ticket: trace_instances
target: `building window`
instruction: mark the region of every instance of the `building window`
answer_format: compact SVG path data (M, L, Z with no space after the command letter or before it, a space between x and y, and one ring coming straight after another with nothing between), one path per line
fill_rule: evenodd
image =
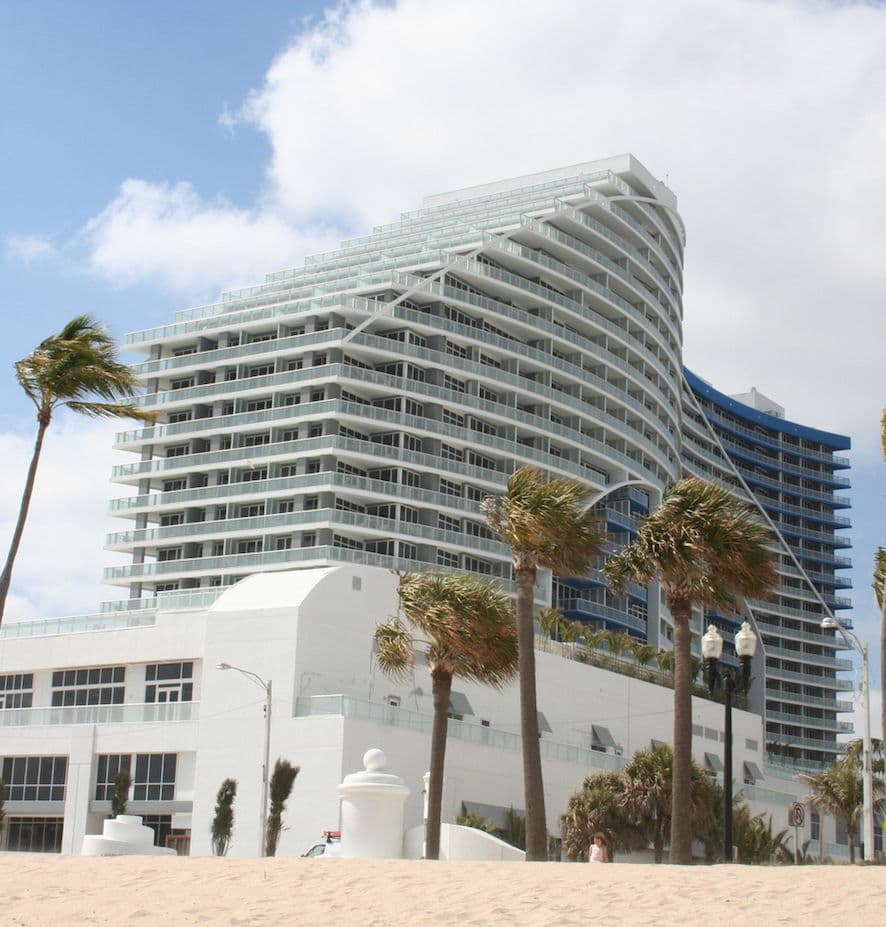
M442 550L437 551L436 559L437 565L452 568L459 568L459 556L448 551Z
M260 365L248 369L246 377L251 378L270 375L274 373L274 365Z
M270 443L270 434L267 432L263 432L244 435L242 445L244 447L250 447L266 445Z
M326 397L325 394L325 388L321 388L310 391L310 402L317 402L324 401Z
M461 427L463 427L465 423L465 416L455 413L448 409L444 409L442 413L442 421L446 424Z
M416 545L400 541L399 544L399 554L400 558L410 560L417 560L418 553Z
M188 455L189 449L189 445L187 444L167 447L166 452L166 457L170 458Z
M449 531L456 532L461 532L461 523L460 519L453 518L442 514L438 514L438 528Z
M60 853L62 844L63 818L59 817L9 817L8 822L8 840L6 849L10 851L25 852L39 852Z
M185 488L185 479L175 479L173 480L168 480L163 482L162 486L163 492L170 492L182 490Z
M192 701L193 689L193 662L169 662L171 663L152 664L146 665L145 676L146 683L145 692L145 703L151 703L156 702L160 703L186 701Z
M164 815L141 815L143 825L151 828L154 832L154 838L153 845L156 847L167 847L167 837L175 837L179 836L183 837L189 832L182 829L172 829L172 814Z
M306 459L305 470L306 474L315 474L321 472L322 461L317 458Z
M280 465L279 474L282 477L289 477L296 476L298 465L295 463L290 463Z
M323 435L323 428L322 423L310 423L308 429L308 437L311 438L319 437Z
M245 411L248 412L263 411L272 408L272 398L268 397L245 401Z
M174 548L162 548L157 550L157 561L160 562L174 561L182 558L182 550L179 546Z
M316 546L316 533L312 532L306 532L302 534L301 543L301 547L304 548L312 547Z
M68 669L53 672L51 706L71 706L123 704L125 688L125 666L101 667Z
M357 540L344 536L336 534L333 534L332 545L333 547L357 550L363 550L363 543Z
M27 757L4 757L2 767L2 777L6 785L8 801L64 801L67 764L67 756L29 756Z
M115 755L98 755L97 760L96 787L94 797L96 801L111 801L114 790L114 784L116 777L121 770L129 773L131 766L131 758L130 754Z
M440 457L445 460L449 460L461 462L464 458L464 454L462 450L445 443L441 443L440 450Z
M419 520L419 514L418 509L410 506L402 505L400 507L400 520L407 523L417 524Z
M0 675L0 708L4 709L21 708L32 708L33 694L33 673L22 674Z
M446 374L444 376L444 387L453 391L464 393L466 390L466 386L465 382Z
M160 583L156 584L154 588L156 593L172 591L178 590L179 586L178 582L172 582L170 583Z
M172 424L190 421L192 418L192 411L188 410L184 411L180 411L168 414L168 423Z
M177 754L140 754L136 755L135 771L133 782L133 801L174 801Z
M240 507L240 511L239 516L242 518L263 516L265 513L265 507L264 503L258 503L256 504L244 505Z
M170 387L171 390L178 390L192 387L194 384L194 378L189 378L171 380Z
M288 550L292 548L292 537L279 537L275 539L275 549L279 551L284 550Z
M441 478L439 485L439 489L441 493L458 497L462 496L461 485L451 481Z
M241 482L252 481L258 481L267 479L268 471L266 467L261 468L256 468L249 470L242 471L241 478Z
M262 552L263 548L263 541L260 539L250 539L246 540L237 541L236 550L236 554L249 554Z
M183 514L179 512L180 513L168 513L160 516L160 527L168 527L183 524Z
M277 512L281 514L294 512L294 508L295 504L293 499L289 499L287 500L282 500L277 503Z

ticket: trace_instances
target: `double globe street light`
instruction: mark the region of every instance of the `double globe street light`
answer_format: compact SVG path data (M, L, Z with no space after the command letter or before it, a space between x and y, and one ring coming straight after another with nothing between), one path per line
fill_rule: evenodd
M708 688L712 696L719 687L723 689L725 714L724 725L724 771L723 778L724 806L724 838L723 855L725 863L733 860L733 797L732 793L733 765L732 706L734 693L744 694L748 691L750 680L750 664L757 647L757 638L749 623L745 621L735 636L735 650L740 660L741 667L738 672L731 666L721 666L719 662L723 648L723 638L715 625L710 624L701 641Z

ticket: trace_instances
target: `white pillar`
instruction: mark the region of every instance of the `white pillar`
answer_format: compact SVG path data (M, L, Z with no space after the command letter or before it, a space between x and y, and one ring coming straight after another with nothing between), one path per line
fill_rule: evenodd
M338 789L341 796L341 856L345 858L403 858L403 846L404 804L410 792L401 777L383 772L387 761L384 753L379 749L370 749L363 756L364 770L346 776Z

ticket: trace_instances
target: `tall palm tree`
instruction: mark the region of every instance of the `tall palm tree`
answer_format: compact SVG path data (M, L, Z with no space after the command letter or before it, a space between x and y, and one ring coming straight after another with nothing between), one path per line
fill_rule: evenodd
M60 331L41 342L32 354L15 363L17 381L36 407L38 428L18 515L5 565L0 578L0 623L3 617L10 587L13 567L21 541L33 493L37 469L45 435L55 411L63 406L89 417L121 417L150 422L156 417L139 409L131 400L135 396L136 382L132 369L118 361L117 347L104 328L85 314L71 320Z
M522 467L510 477L505 495L484 498L482 507L491 530L512 550L516 585L516 615L518 642L524 788L527 835L526 860L543 861L547 859L547 831L538 730L533 619L534 590L539 568L549 569L556 575L583 575L601 550L603 534L598 518L583 506L588 491L581 483L566 479L546 479L533 467Z
M644 520L633 543L607 561L606 572L610 584L619 592L631 582L645 584L660 579L674 624L674 752L671 862L685 865L691 862L690 792L692 663L690 618L693 607L707 605L735 609L737 596L757 596L765 594L775 582L773 554L766 548L772 537L751 508L725 489L695 477L678 481L666 494L659 509Z
M411 628L407 628L398 617L376 628L377 661L383 672L395 678L408 678L413 670L416 647L424 654L431 675L433 708L426 842L426 859L439 859L443 779L452 679L458 677L499 688L517 673L517 642L511 598L471 574L408 573L401 576L399 587L400 608Z

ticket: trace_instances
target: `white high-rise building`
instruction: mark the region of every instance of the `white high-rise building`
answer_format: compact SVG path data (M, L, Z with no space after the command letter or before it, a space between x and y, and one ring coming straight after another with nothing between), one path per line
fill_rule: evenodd
M586 482L615 546L628 542L669 483L687 473L719 481L755 505L774 530L780 584L768 600L743 603L741 614L696 613L692 622L696 642L708 621L718 625L730 654L738 621L749 619L760 637L747 713L741 713L735 773L756 805L778 814L805 790L793 772L832 759L852 725L837 719L852 706L839 696L853 684L837 675L852 666L821 619L849 604L842 596L846 519L844 438L790 422L773 402L738 403L682 368L683 231L675 196L629 154L428 198L423 208L253 288L226 294L218 304L178 313L170 325L129 335L127 346L148 356L137 368L159 423L119 435L117 446L138 455L113 475L136 492L111 503L127 528L108 537L108 548L129 553L132 562L107 570L107 580L130 594L98 615L7 624L1 632L0 727L5 729L2 773L10 786L11 846L76 849L84 832L98 832L116 770L134 771L133 810L148 816L158 835L194 829L195 849L205 853L212 798L222 776L253 777L262 725L256 723L260 692L244 701L215 663L231 661L275 683L273 749L306 764L298 806L306 823L286 852L295 852L335 817L334 786L369 746L382 745L414 780L423 770L429 707L427 680L383 686L372 668L371 629L392 612L393 578L375 567L469 571L511 584L511 553L489 534L479 504L523 464ZM670 695L648 666L637 669L647 682L583 664L594 655L557 642L544 644L539 683L553 830L566 798L591 768L620 768L627 753L669 736L670 719L653 708ZM519 801L515 701L475 687L467 690L453 730L455 777L446 799L450 819L473 802ZM673 627L656 584L615 596L602 580L602 561L584 577L543 577L536 597L575 618L669 650ZM711 775L722 775L720 707L699 696L694 707L693 751ZM255 833L236 852L256 851L258 790L244 799ZM484 762L508 771L490 782ZM576 724L574 692L587 707Z

